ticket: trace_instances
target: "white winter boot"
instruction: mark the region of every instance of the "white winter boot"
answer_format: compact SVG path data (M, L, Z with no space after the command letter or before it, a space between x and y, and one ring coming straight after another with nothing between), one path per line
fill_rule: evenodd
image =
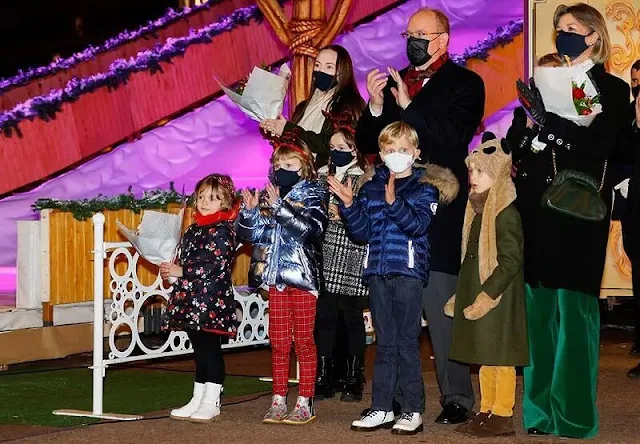
M216 416L220 415L220 407L221 403L220 401L222 389L222 385L208 382L205 385L205 390L199 407L190 417L190 421L195 422L209 422Z
M191 415L197 410L200 405L205 389L205 384L196 382L194 385L193 396L189 402L182 407L175 409L171 410L170 414L170 418L177 420L189 420Z

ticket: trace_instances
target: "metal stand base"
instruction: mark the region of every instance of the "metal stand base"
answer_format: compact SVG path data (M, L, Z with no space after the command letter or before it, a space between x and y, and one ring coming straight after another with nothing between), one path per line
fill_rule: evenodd
M112 413L95 414L90 411L86 411L70 409L59 409L53 411L53 414L59 416L85 417L110 420L131 421L139 420L143 419L143 415L132 415Z

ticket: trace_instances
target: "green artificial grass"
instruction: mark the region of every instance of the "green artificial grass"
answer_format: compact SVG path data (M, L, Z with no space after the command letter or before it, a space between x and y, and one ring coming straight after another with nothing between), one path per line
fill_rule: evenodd
M73 409L90 411L92 407L92 371L87 369L69 369L38 373L12 374L0 375L0 424L12 424L54 426L68 426L93 423L99 421L89 418L68 417L52 415L54 409ZM190 399L193 387L193 373L142 369L108 369L104 382L103 411L109 413L142 414L182 405ZM227 376L224 385L224 397L238 396L270 390L272 385L252 377Z

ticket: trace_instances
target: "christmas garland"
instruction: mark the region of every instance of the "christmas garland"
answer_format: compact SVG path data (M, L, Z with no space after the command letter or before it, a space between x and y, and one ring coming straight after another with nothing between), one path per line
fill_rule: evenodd
M163 45L159 44L152 49L139 52L134 58L116 60L110 66L108 71L80 79L72 78L62 90L54 90L47 94L33 98L15 106L12 110L0 114L0 129L10 138L14 130L21 137L17 124L24 119L32 120L37 117L47 121L55 118L56 113L60 111L63 103L75 101L82 95L105 86L111 90L127 82L132 73L149 70L151 74L163 71L160 62L170 62L173 57L182 55L191 44L207 43L216 35L231 30L239 25L246 25L252 20L261 20L262 16L257 6L242 8L214 23L197 30L191 30L188 36L180 38L169 38ZM490 50L508 43L523 32L524 24L522 19L510 22L507 26L497 28L495 32L473 46L465 50L463 54L452 56L453 61L463 66L471 59L476 58L487 60Z
M164 44L157 44L154 48L141 51L129 59L118 59L110 65L108 71L95 74L85 78L72 78L63 89L52 90L47 94L35 97L17 105L12 109L0 114L0 128L7 137L11 137L14 130L21 137L18 123L25 119L32 120L37 117L47 121L54 119L57 112L61 111L62 104L75 101L84 94L93 92L98 89L105 86L109 89L114 89L121 85L126 83L131 75L137 72L148 71L152 74L163 71L160 62L171 63L171 59L184 53L190 45L209 43L214 36L230 31L238 26L247 25L253 20L261 21L263 17L258 7L254 5L249 7L237 9L232 14L222 17L216 22L205 26L199 29L191 29L187 36L179 38L168 38Z
M187 196L176 191L172 182L168 191L160 189L145 191L141 198L136 198L130 186L128 193L110 197L107 197L100 194L94 199L75 200L39 199L32 205L32 210L37 212L47 209L53 209L72 213L75 219L82 221L90 218L96 213L106 211L115 211L123 209L128 209L139 214L142 210L161 209L166 210L170 204L181 204L185 198L189 204L192 196Z
M133 31L126 30L107 40L99 46L91 46L66 58L61 58L53 61L48 65L24 70L19 70L17 74L11 77L0 79L0 93L17 86L23 85L33 80L52 75L86 61L93 60L98 54L109 51L117 47L135 40L141 37L147 38L148 35L157 39L157 31L183 19L187 19L192 15L221 3L227 0L206 0L200 5L192 7L186 7L179 11L169 8L163 16L144 25Z
M461 55L453 55L451 60L460 65L465 66L470 59L479 59L487 61L490 51L498 47L501 47L511 42L518 35L524 32L524 19L518 19L510 21L508 25L498 27L494 32L489 34L489 36L472 46L467 48Z

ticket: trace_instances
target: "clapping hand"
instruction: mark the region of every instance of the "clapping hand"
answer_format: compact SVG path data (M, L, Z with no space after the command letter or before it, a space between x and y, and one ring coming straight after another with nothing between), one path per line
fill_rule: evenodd
M278 200L279 196L279 189L276 187L271 183L269 183L266 188L266 194L267 192L266 201L270 207L271 206Z
M530 117L532 121L543 127L546 122L546 112L543 100L539 91L535 85L533 78L531 78L529 87L525 83L518 79L516 83L517 88L518 98L528 116Z
M346 208L350 207L353 202L353 197L352 181L351 177L348 178L346 184L343 184L333 176L329 176L327 179L330 191L340 199L343 203Z
M253 193L246 189L242 189L241 192L246 210L251 210L257 206L259 202L259 195L257 189Z
M388 183L385 186L385 199L387 203L387 204L392 205L395 201L396 198L395 193L395 181L396 175L392 172L389 177Z
M276 119L266 119L260 122L259 126L265 131L273 136L277 136L280 137L284 131L285 126L287 121L282 114Z
M411 102L411 99L409 95L408 88L406 84L403 80L400 74L396 69L389 67L388 69L391 76L396 83L398 87L392 87L391 91L394 96L396 100L397 105L401 107L402 109L406 109Z
M373 111L377 114L381 113L384 101L383 91L387 84L388 80L388 75L375 69L367 74L367 89L370 99L370 104Z

